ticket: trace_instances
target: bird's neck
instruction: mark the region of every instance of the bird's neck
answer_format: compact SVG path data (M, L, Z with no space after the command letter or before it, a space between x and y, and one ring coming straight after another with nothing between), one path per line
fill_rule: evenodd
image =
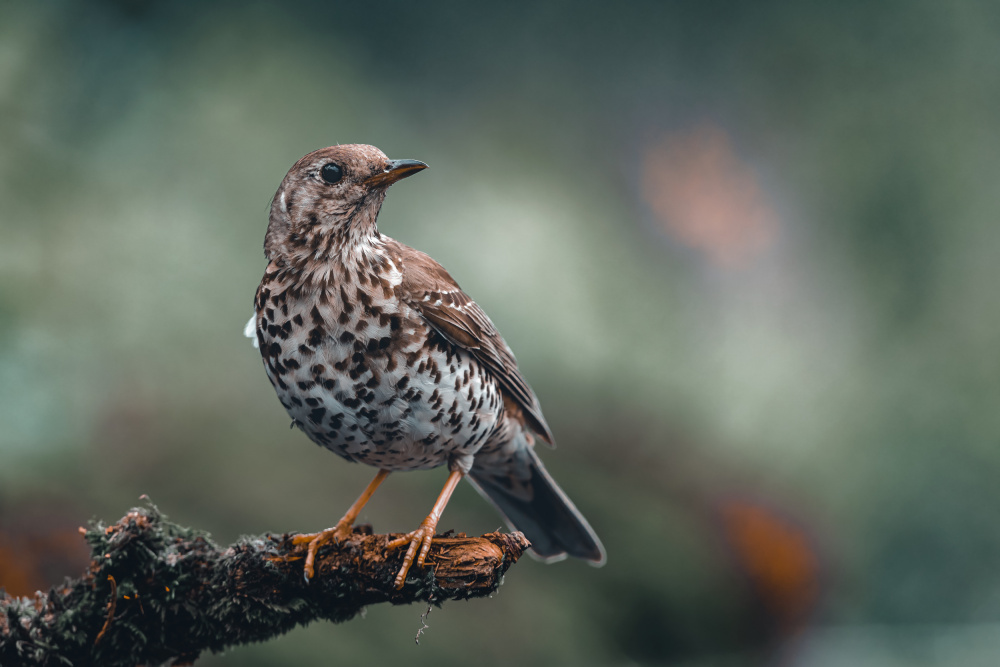
M385 238L373 226L369 234L346 234L328 243L328 239L321 239L314 250L311 242L287 254L278 261L283 273L291 280L307 291L326 288L345 282L352 282L375 272L384 264L388 256L385 246Z
M349 216L325 219L314 217L306 224L298 225L295 232L289 234L278 262L289 276L304 287L329 285L350 275L357 275L379 265L385 255L385 238L377 231L376 220L380 208L360 206Z

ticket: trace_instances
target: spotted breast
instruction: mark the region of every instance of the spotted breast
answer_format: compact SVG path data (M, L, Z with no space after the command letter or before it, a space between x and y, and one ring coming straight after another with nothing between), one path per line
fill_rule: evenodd
M401 268L404 251L418 252L383 237L332 269L324 283L302 287L291 269L273 263L268 267L256 297L256 332L267 373L292 421L317 443L348 459L394 471L425 469L443 465L469 472L475 454L495 431L504 409L499 385L473 355L451 344L407 303ZM435 294L436 300L449 295Z

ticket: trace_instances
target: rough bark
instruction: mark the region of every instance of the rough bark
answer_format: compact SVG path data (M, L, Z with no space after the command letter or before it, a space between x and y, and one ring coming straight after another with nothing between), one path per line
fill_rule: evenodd
M13 598L0 591L0 665L6 667L59 665L117 667L164 664L190 664L204 651L219 651L232 646L269 639L316 620L345 622L373 603L441 602L489 595L500 586L504 574L529 545L523 535L494 533L479 537L436 537L425 569L413 568L402 591L394 588L393 581L402 559L402 549L388 554L383 547L393 535L372 535L369 527L359 527L346 542L321 548L316 561L316 576L308 584L303 577L304 547L293 546L289 535L244 538L227 548L219 548L204 533L170 523L152 505L134 509L111 527L96 523L84 534L92 549L92 562L86 575L31 598Z

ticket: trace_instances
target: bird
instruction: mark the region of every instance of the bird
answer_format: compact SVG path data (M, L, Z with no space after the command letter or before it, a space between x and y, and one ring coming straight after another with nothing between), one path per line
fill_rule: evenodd
M312 579L318 548L347 539L363 507L390 473L448 466L449 476L430 512L416 529L387 543L387 551L408 548L393 585L401 589L413 564L424 568L438 522L459 481L466 478L501 514L510 528L524 533L539 559L550 562L573 556L603 566L606 552L592 527L547 471L534 448L538 441L555 446L537 397L520 372L513 353L487 315L440 264L427 255L379 232L376 221L390 185L426 169L426 163L410 159L392 160L374 146L347 143L316 150L299 159L286 174L272 200L263 248L268 264L255 296L254 315L246 327L260 351L267 375L292 422L314 442L348 460L374 466L379 472L335 526L317 533L295 535L294 544L308 545L303 576Z

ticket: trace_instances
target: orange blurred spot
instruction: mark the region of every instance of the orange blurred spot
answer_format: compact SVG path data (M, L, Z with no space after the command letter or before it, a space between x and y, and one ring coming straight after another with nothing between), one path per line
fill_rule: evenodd
M722 505L722 515L727 537L742 568L749 577L755 590L765 605L781 623L786 632L794 630L803 622L819 600L821 567L818 555L804 531L769 509L744 502L733 501Z
M30 552L20 551L15 547L5 546L10 540L6 535L0 534L0 541L5 544L0 546L0 586L6 589L9 594L16 596L26 596L45 587L45 582L35 566Z
M652 210L661 226L672 238L703 253L717 265L730 268L744 263L773 243L780 226L778 215L759 185L753 170L737 156L726 133L721 128L706 124L687 132L671 134L649 148L644 157L641 188L643 197Z
M64 576L82 576L88 560L89 549L76 530L57 528L48 531L12 532L0 531L0 585L12 596L28 596L39 590L44 590L56 583Z

